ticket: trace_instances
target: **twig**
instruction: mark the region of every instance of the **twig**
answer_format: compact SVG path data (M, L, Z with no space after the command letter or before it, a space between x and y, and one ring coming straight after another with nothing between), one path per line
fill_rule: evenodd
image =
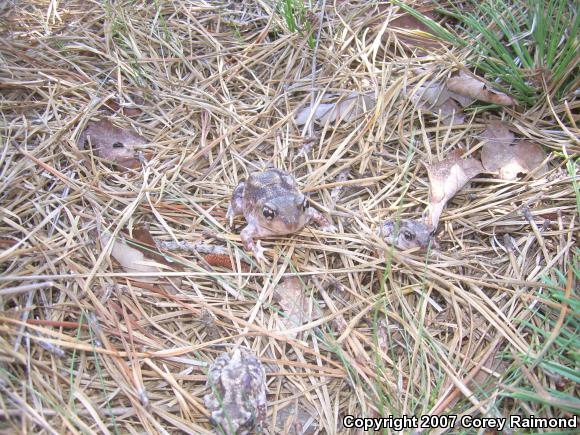
M34 290L38 290L36 289L51 287L55 286L55 283L52 281L46 281L41 283L31 284L15 287L8 287L0 290L0 297L14 296L15 295L28 292Z
M317 57L321 34L324 20L326 0L322 0L321 9L319 20L319 24L316 37L315 44L313 51L311 71L311 98L310 109L311 113L313 113L316 100L316 89L315 85L316 79L317 61ZM313 139L314 135L314 123L312 118L307 126L308 130L308 137Z

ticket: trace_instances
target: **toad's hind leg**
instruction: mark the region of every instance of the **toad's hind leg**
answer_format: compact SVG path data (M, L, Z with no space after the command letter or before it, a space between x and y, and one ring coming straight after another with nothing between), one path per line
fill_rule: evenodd
M240 182L234 190L228 209L226 217L229 221L229 225L232 226L234 217L237 216L243 215L243 195L245 184L245 182Z

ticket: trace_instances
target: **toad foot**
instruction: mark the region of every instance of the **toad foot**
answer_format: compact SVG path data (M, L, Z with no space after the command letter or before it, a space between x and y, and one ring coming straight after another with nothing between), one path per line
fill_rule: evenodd
M261 245L259 240L253 247L252 250L253 254L257 261L261 263L268 264L268 261L264 254L265 250Z

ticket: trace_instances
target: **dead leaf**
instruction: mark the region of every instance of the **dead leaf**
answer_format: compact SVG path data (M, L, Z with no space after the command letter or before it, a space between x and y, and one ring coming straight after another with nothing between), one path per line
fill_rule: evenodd
M429 109L440 106L448 100L449 100L450 96L449 92L444 84L438 81L430 81L418 87L417 92L413 96L417 101L423 104Z
M281 327L278 331L283 331L295 328L318 318L322 317L322 312L315 302L311 300L310 296L304 292L302 283L298 277L286 278L278 284L274 290L274 299L278 302L282 309L284 314L279 316L279 322ZM288 334L288 336L296 338L297 333Z
M142 225L137 225L132 231L132 235L134 240L139 243L134 245L134 248L143 253L145 257L152 259L159 263L166 265L166 266L176 268L177 263L168 261L166 257L159 251L157 245L152 237L148 228Z
M199 319L206 333L207 341L212 341L218 339L220 336L220 331L216 321L215 315L209 310L205 308L203 308L200 315Z
M515 134L510 130L504 122L498 121L492 121L488 126L484 132L483 131L482 136L487 142L487 143L495 146L500 145L510 145L514 142L515 138Z
M542 176L547 172L547 168L543 163L546 157L544 150L540 145L527 141L515 141L515 136L503 122L491 122L482 135L486 142L481 151L481 161L486 171L499 175L499 179L510 180L516 179L519 173L528 173L534 171L537 176Z
M312 114L312 121L317 121L324 125L341 121L349 122L374 107L376 103L374 96L367 94L361 94L353 91L349 96L332 103L321 103L315 108L313 113L309 104L298 112L295 117L296 124L300 126L306 124Z
M119 239L114 241L111 250L111 255L123 268L127 273L155 273L160 272L164 269L169 269L163 265L170 264L164 259L165 262L157 262L148 257L136 247L130 246L125 240ZM180 288L182 281L182 277L169 277L165 278L152 276L135 276L133 278L145 283L157 283L168 280L172 283L160 286L169 293L175 293L175 288ZM101 231L101 243L102 247L106 246L112 235L106 231ZM149 253L146 249L145 252Z
M439 112L442 116L442 121L444 125L461 124L465 123L465 116L462 110L459 106L453 99L449 99L438 108Z
M159 272L160 270L157 264L151 260L147 260L143 253L137 249L128 245L125 241L120 239L115 241L114 239L111 250L111 255L123 268L127 273L137 273L141 272L146 273ZM106 246L111 238L111 234L104 230L101 234L101 243L102 247ZM145 282L155 282L155 277L145 277L139 277L139 279Z
M385 242L402 250L414 248L426 249L431 242L435 242L433 233L435 229L422 222L409 219L402 219L398 220L390 219L384 222L380 230L380 234Z
M130 246L140 251L146 259L152 260L161 265L166 266L166 269L178 271L183 270L183 266L176 261L170 261L159 249L148 228L143 225L139 225L134 228L132 232L133 237L138 243ZM168 285L164 287L168 292L174 292L174 287L179 288L184 280L180 277L164 277L173 284L173 287Z
M441 120L444 125L461 124L465 122L465 117L461 108L454 99L451 98L451 94L448 90L445 85L437 81L433 81L418 87L417 91L412 95L411 99L417 107L441 116Z
M403 12L401 15L389 22L388 28L395 31L399 41L411 47L426 50L430 50L440 48L444 45L444 42L436 38L429 27L409 13ZM433 20L437 18L432 8L419 11L425 16ZM379 5L379 10L381 9Z
M456 149L445 159L439 162L432 164L424 164L427 170L430 184L430 197L429 212L425 223L433 228L437 228L441 213L447 202L472 178L485 170L480 161L474 158L461 159L461 155L464 153L464 149Z
M465 97L467 97L495 104L507 106L515 104L515 101L509 96L501 92L489 88L484 81L477 77L462 70L461 70L458 75L450 78L447 82L447 87L450 91Z
M514 100L506 94L489 89L483 81L475 76L470 75L461 70L458 75L449 79L444 84L442 81L434 80L426 82L417 88L415 92L411 95L411 99L417 107L440 115L443 124L447 125L464 123L465 119L462 108L471 105L475 100L479 100L502 105L510 105L515 104ZM426 69L422 68L415 72L420 74L424 74L428 72Z
M384 319L377 322L377 350L381 351L390 356L394 355L396 359L399 358L409 350L405 344L407 342L408 338L404 332L404 327L394 319L387 316ZM402 382L408 382L405 377Z
M136 156L136 148L144 146L147 142L145 138L130 130L120 128L115 126L109 120L104 120L97 122L91 122L79 137L78 146L82 149L92 148L96 156L109 162L117 164L124 167L134 169L139 167L140 163Z

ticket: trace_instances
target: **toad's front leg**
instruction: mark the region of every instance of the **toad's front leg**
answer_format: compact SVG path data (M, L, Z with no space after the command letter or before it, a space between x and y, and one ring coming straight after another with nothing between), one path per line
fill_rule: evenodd
M267 259L264 255L265 249L260 245L260 241L255 242L254 237L259 235L254 225L248 224L240 233L243 244L245 249L252 252L254 256L259 262L268 263Z
M243 215L243 194L245 186L245 182L241 181L238 185L234 190L228 209L226 217L229 223L230 227L233 225L233 220L235 216L239 216Z
M336 227L333 225L327 217L318 211L311 207L307 211L307 216L309 222L313 221L319 226L321 231L333 233L337 231Z

